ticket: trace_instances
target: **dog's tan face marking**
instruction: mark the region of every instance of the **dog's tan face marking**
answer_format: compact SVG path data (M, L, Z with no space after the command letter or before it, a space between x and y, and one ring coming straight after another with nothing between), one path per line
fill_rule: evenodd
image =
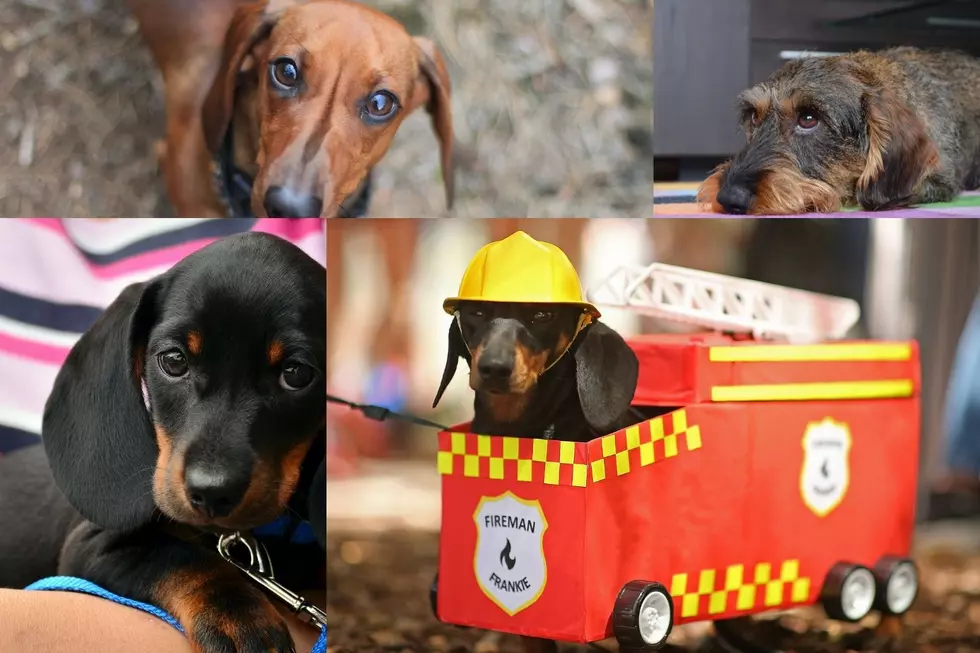
M160 425L154 425L155 437L158 449L158 455L153 477L153 495L156 504L163 513L179 521L188 521L181 517L187 515L193 517L193 510L183 490L184 472L184 461L183 456L174 452L172 444L172 438Z
M283 343L274 340L269 345L267 352L267 360L270 365L274 366L281 362L284 354Z
M416 42L396 20L358 4L333 1L303 4L283 10L268 40L254 51L258 76L258 118L261 124L258 136L258 172L253 191L253 208L260 217L266 215L262 200L270 186L285 187L296 193L312 195L323 198L323 215L334 215L344 199L355 192L368 173L387 151L400 124L415 108L429 100L429 85L420 71L422 54ZM285 89L275 81L289 78L283 72L296 70L299 80L295 89Z
M189 351L196 356L200 355L203 347L203 338L199 331L191 331L187 333L186 343Z
M536 353L522 343L517 343L515 347L515 366L512 378L511 387L513 391L521 394L525 393L536 384L541 375L545 370L546 365L553 352L548 350Z
M278 497L279 504L284 507L288 502L299 480L303 462L313 443L311 439L298 444L287 452L280 463Z
M739 98L741 121L748 140L744 148L730 161L715 169L699 190L698 200L714 211L773 215L812 212L831 212L858 202L875 206L910 195L939 159L921 121L891 89L901 87L901 73L889 63L865 52L843 56L792 61L762 83L743 92Z

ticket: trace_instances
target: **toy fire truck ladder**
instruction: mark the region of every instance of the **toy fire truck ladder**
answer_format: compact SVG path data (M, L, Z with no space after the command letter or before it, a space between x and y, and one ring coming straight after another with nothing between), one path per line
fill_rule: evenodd
M630 309L660 319L689 324L703 329L723 332L749 334L756 339L806 343L843 338L859 319L860 311L858 304L852 300L793 289L781 286L659 263L648 266L622 266L586 294L595 305Z

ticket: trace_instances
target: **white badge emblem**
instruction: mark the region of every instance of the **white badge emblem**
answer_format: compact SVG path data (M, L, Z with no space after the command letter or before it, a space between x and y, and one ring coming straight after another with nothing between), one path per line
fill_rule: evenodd
M538 500L523 500L509 491L499 496L482 498L474 514L477 533L474 568L478 584L486 596L511 617L532 605L541 596L547 581L547 566L544 554L543 539L548 525Z
M802 498L806 506L819 517L824 517L836 508L844 499L850 480L849 455L852 443L851 433L847 424L835 421L829 417L817 422L811 422L807 425L802 442L804 454L800 478L800 487Z

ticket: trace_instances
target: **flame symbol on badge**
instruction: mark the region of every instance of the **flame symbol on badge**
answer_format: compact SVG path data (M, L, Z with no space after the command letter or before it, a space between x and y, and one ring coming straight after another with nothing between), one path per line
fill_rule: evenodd
M507 566L508 570L512 570L516 563L516 558L511 557L511 544L508 538L504 547L500 555L500 563Z

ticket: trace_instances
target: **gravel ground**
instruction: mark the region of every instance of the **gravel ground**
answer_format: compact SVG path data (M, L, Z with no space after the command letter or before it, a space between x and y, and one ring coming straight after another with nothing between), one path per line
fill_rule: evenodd
M435 622L429 610L428 589L437 567L437 535L425 532L341 533L331 528L328 540L328 616L330 624L330 652L339 653L359 651L517 653L521 650L518 638L477 630L461 629ZM980 555L950 548L935 547L917 554L922 586L916 605L905 617L904 627L897 639L875 635L873 616L868 624L848 626L827 622L816 608L782 614L778 620L756 625L752 630L757 642L795 653L850 653L856 651L879 651L893 653L974 653L980 649ZM724 651L709 640L705 642L706 626L700 625L676 628L671 647L664 651L712 653ZM562 653L580 653L597 650L586 646L562 645ZM601 643L606 650L616 651L615 641Z
M369 3L399 18L414 33L430 36L442 47L453 79L457 150L457 217L515 216L647 217L651 212L652 168L652 0L374 0ZM0 0L0 127L0 215L117 216L167 216L173 213L163 194L152 143L162 134L163 116L160 84L150 59L121 0ZM437 216L445 214L435 141L424 112L407 119L379 170L372 216Z

